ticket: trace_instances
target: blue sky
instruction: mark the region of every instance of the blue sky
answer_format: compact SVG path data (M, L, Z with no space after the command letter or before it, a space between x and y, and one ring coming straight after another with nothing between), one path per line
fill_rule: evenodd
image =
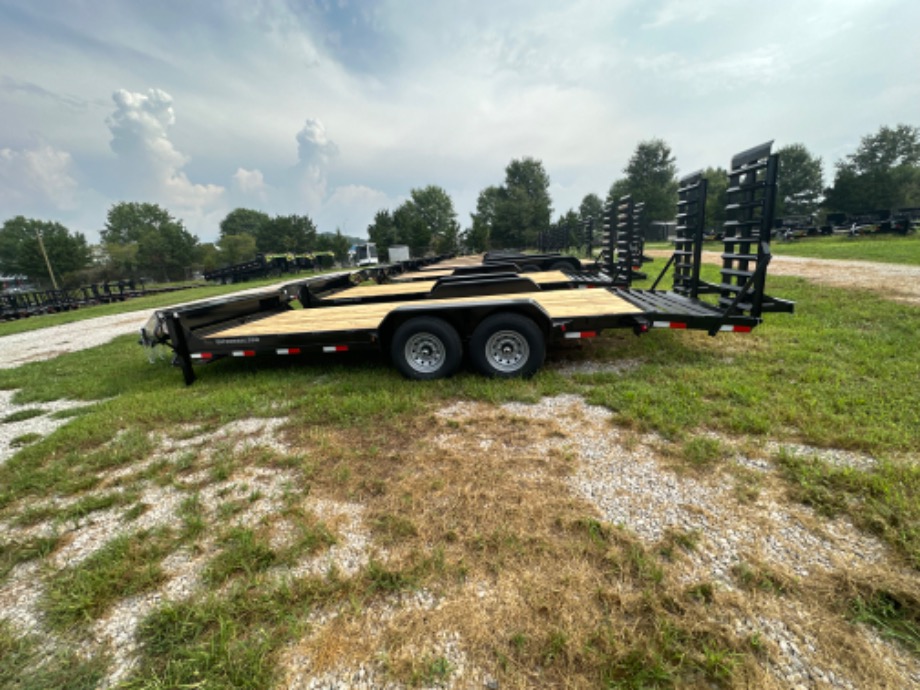
M772 0L445 1L387 2L264 0L0 0L0 220L19 214L61 222L96 242L108 208L117 201L151 201L164 205L204 241L217 239L219 221L235 207L259 208L271 214L307 213L321 229L362 236L377 209L397 207L415 187L438 184L451 194L462 226L467 227L480 189L503 181L505 167L513 158L538 157L550 175L555 216L575 207L589 191L604 196L641 140L662 137L672 148L681 172L728 163L733 153L773 138L778 146L801 142L824 161L826 171L882 125L920 124L920 3L915 0Z

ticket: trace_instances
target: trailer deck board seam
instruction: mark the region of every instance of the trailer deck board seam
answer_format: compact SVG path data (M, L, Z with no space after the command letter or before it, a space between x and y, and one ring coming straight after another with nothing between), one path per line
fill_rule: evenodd
M349 305L316 309L305 309L293 310L269 316L209 335L208 339L315 332L329 332L377 329L390 312L402 306L442 308L451 305L483 304L502 301L536 302L554 319L612 315L640 314L643 310L604 289L574 290L539 292L434 300Z

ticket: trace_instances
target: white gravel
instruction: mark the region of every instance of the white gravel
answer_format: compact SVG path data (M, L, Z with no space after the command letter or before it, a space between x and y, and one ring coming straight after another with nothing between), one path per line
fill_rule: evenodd
M61 412L85 406L92 403L65 400L20 404L13 403L13 399L17 391L13 390L0 390L0 465L3 464L19 450L19 445L15 442L22 437L36 435L45 437L70 420L66 417L55 417L55 413ZM21 421L6 422L2 421L17 413L22 413L31 410L42 412Z
M107 343L117 337L131 333L138 333L152 313L152 310L142 310L101 317L0 337L0 369L13 368L30 362L46 360L60 355L94 347Z

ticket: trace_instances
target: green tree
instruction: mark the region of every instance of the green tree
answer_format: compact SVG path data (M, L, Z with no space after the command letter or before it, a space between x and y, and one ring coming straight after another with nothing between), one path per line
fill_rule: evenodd
M221 253L215 243L208 242L199 244L196 253L196 264L202 271L211 271L220 267L226 264L221 255Z
M138 257L139 247L139 243L135 241L122 244L110 243L105 246L105 251L108 257L108 265L115 274L127 276L135 276L139 274L140 270Z
M83 233L72 233L64 226L57 222L28 219L22 216L18 216L4 222L0 232L0 271L9 275L25 275L31 282L46 285L52 284L41 248L42 243L59 286L65 284L68 276L87 267L90 263L90 250Z
M231 265L254 259L257 253L256 246L256 241L253 236L247 233L234 234L222 235L219 240L216 247L218 253L216 258L219 265Z
M320 251L331 251L334 255L337 262L343 264L347 261L349 249L354 242L350 239L342 234L338 227L334 234L326 233L323 235L324 245Z
M550 228L552 209L549 191L550 179L541 161L528 157L512 160L506 168L505 182L498 206L495 222L490 234L493 246L500 248L529 248L536 247L541 234Z
M826 206L829 210L854 213L877 209L886 209L920 205L920 128L899 123L894 129L883 125L876 134L864 136L856 152L837 162L834 184L826 193Z
M671 221L675 216L677 197L676 162L668 145L662 139L652 139L639 143L633 155L624 169L625 181L617 180L612 186L607 200L615 200L627 194L631 194L635 202L644 202L645 210L641 217L641 225L645 230L652 221Z
M727 204L728 171L720 167L714 168L710 167L703 170L703 176L707 181L707 198L705 212L704 228L721 232L726 219L725 209Z
M481 191L477 200L477 208L475 213L471 214L472 226L467 232L465 242L468 250L475 252L487 251L491 246L491 230L495 224L502 193L501 188L494 186L489 186Z
M468 235L468 241L472 246L521 249L537 247L540 235L550 229L552 209L549 191L550 180L541 161L526 157L522 159L513 159L505 169L505 184L499 187L489 187L481 191L477 203L477 211L472 216L473 226Z
M617 203L621 198L630 194L631 190L629 181L625 178L619 178L612 183L609 189L605 202L605 207L611 203Z
M277 216L271 219L267 224L261 225L255 238L257 251L264 253L283 253L287 252L300 253L313 251L316 247L317 241L317 229L310 217L293 214L285 216Z
M264 227L271 222L270 216L263 212L245 208L237 208L229 213L220 223L220 238L229 235L238 235L247 234L254 238L260 237Z
M588 193L583 199L579 207L578 217L582 221L587 221L594 218L596 228L603 216L604 203L598 195L593 193Z
M367 229L369 240L377 245L378 251L382 253L394 244L399 244L397 237L397 229L392 215L389 210L383 209L375 213L374 221L369 225Z
M411 212L418 217L424 227L424 231L419 231L417 236L420 242L427 234L428 240L428 248L439 254L457 251L458 246L459 226L451 197L442 187L430 185L423 188L411 190Z
M571 208L565 214L561 215L553 225L552 232L561 245L558 249L567 249L572 246L579 246L581 243L581 216Z
M786 146L778 150L779 160L776 213L778 217L798 215L815 215L821 204L824 185L821 158L812 156L805 146L797 143Z
M432 251L436 253L448 253L458 250L460 229L451 198L443 188L432 185L410 190L410 198L391 213L386 210L378 211L373 222L368 228L368 235L371 241L377 243L378 251L382 253L395 243L408 245L413 256L423 256Z
M169 212L156 204L133 202L119 202L108 210L106 226L101 232L101 237L110 256L118 253L117 247L137 243L136 260L137 270L142 273L148 273L163 280L179 280L185 278L187 270L194 262L198 239L186 230L181 220L173 218Z

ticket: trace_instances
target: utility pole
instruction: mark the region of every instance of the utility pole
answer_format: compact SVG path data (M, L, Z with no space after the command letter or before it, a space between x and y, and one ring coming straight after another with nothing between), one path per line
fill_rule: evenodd
M54 275L50 261L45 249L43 242L41 231L36 228L36 235L42 255L43 255L51 281L55 290L58 290L58 286Z

